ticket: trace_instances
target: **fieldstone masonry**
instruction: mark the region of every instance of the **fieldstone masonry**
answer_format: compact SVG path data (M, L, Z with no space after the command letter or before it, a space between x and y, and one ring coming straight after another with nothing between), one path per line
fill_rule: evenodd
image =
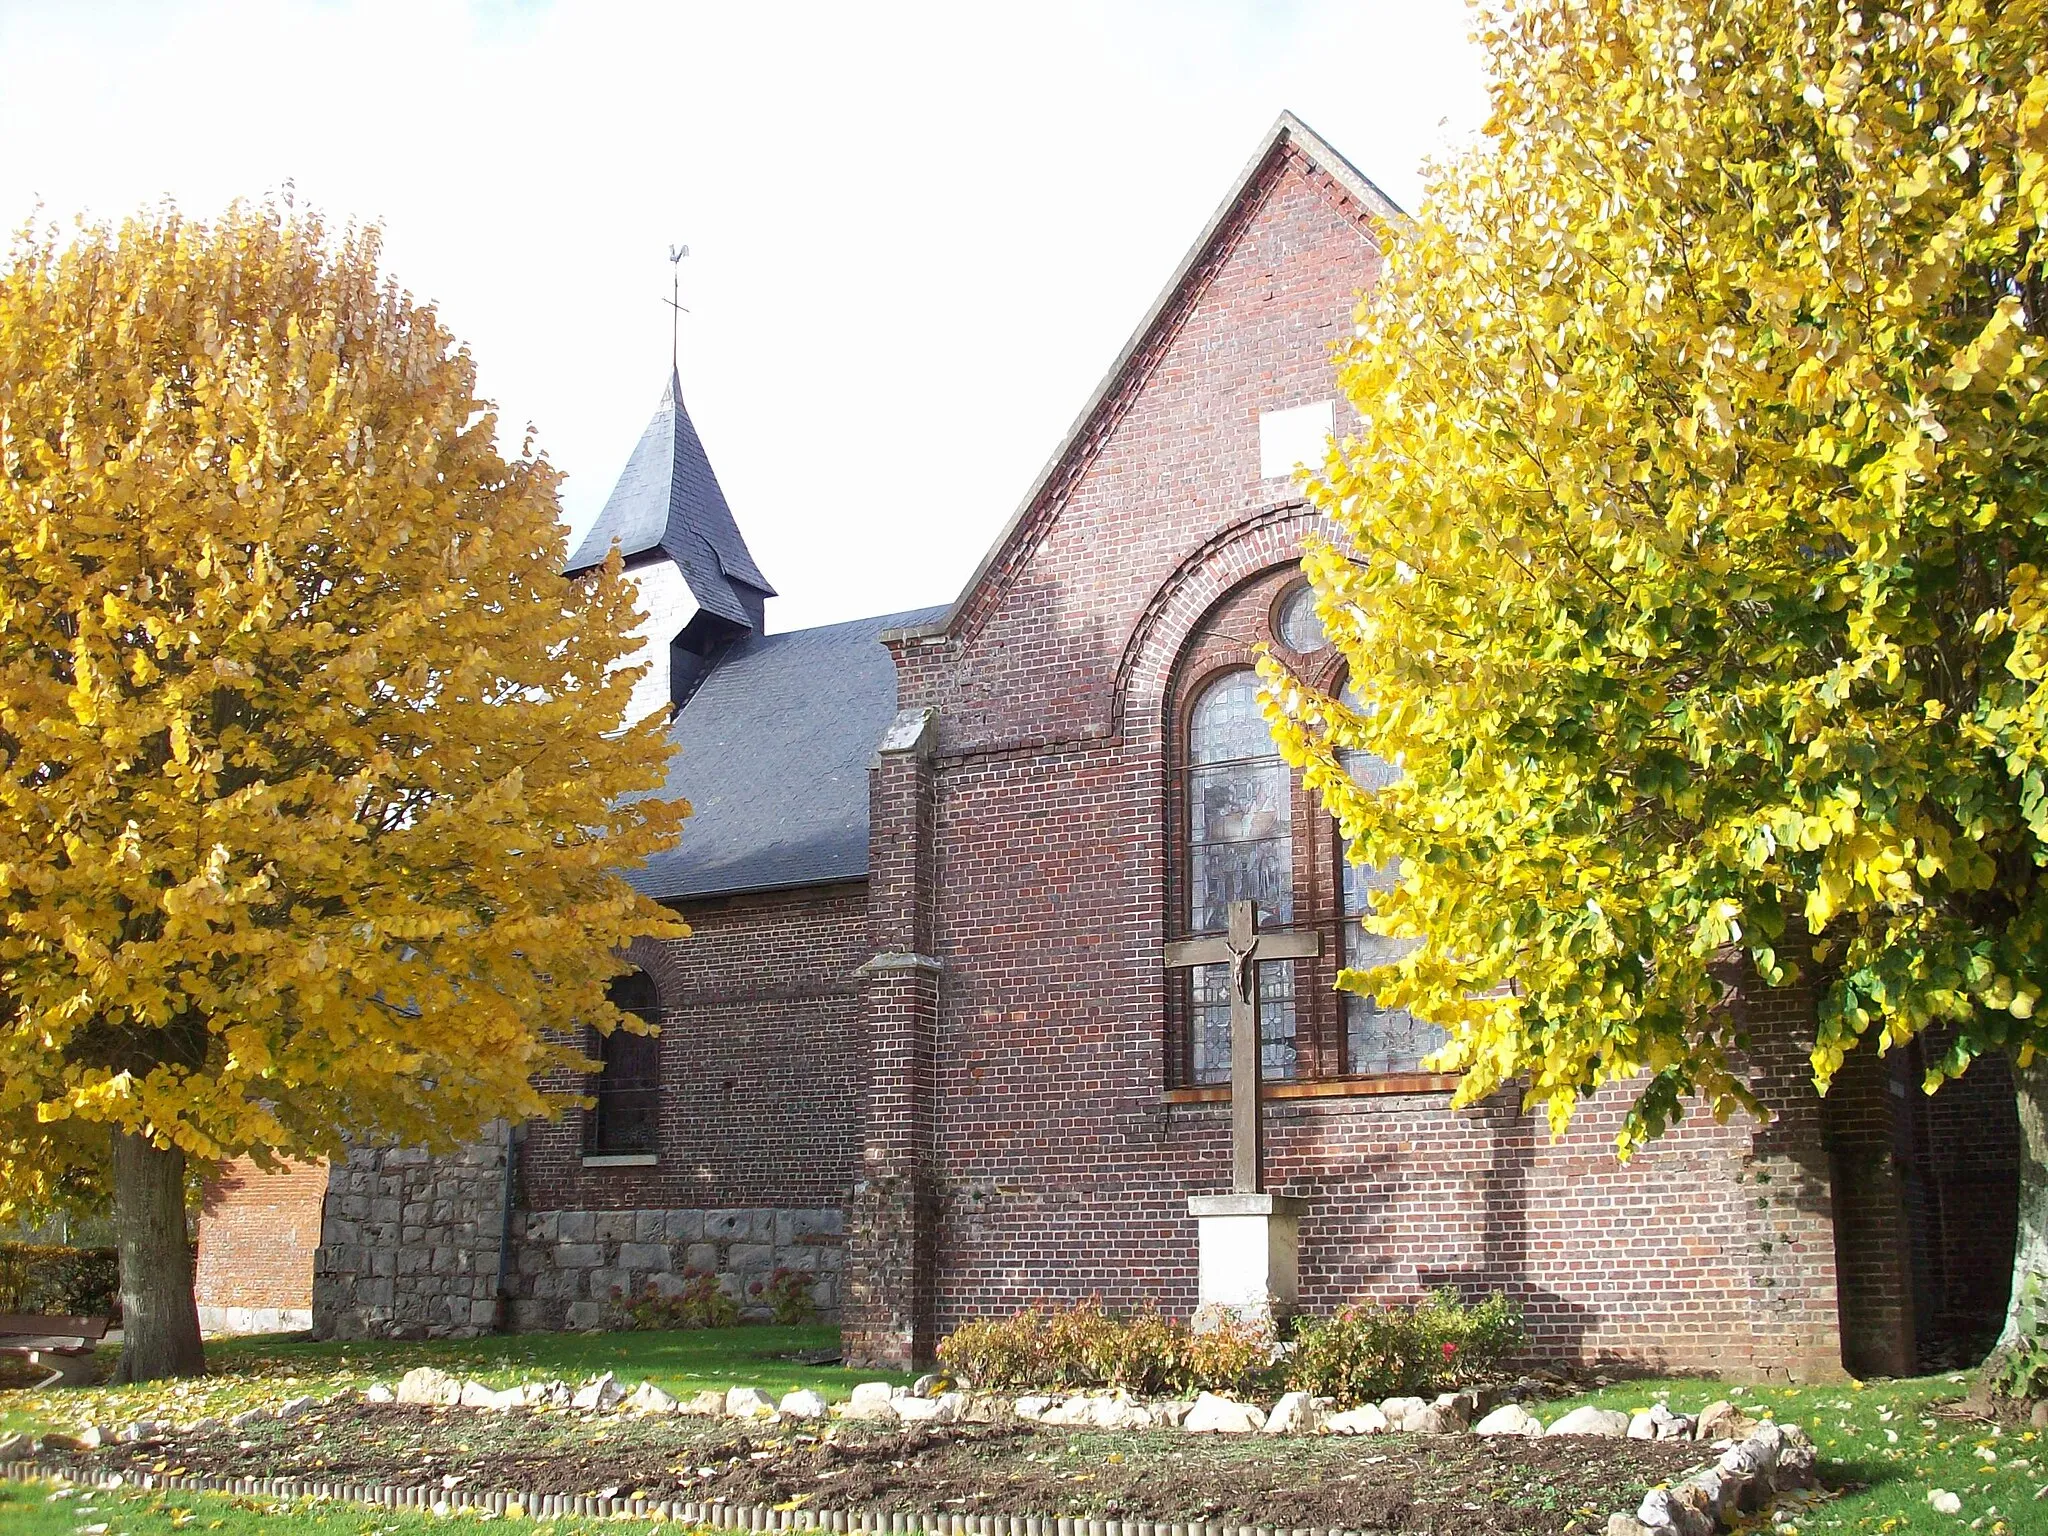
M837 1208L808 1209L646 1210L520 1212L514 1217L515 1273L512 1279L511 1321L520 1330L606 1327L617 1315L619 1301L653 1290L664 1295L678 1295L693 1274L715 1276L721 1289L739 1305L743 1317L767 1317L762 1291L778 1269L811 1275L811 1295L822 1316L837 1317L843 1252L843 1213Z
M505 1210L508 1137L501 1123L477 1142L450 1154L435 1156L418 1147L358 1147L330 1169L321 1245L314 1256L313 1327L319 1336L344 1338L465 1336L490 1329L497 1320L500 1252Z
M314 1256L313 1329L323 1337L462 1337L491 1329L502 1321L519 1330L589 1329L616 1325L620 1303L649 1289L676 1295L692 1274L711 1274L747 1318L770 1315L762 1294L777 1269L810 1275L812 1300L828 1320L839 1315L844 1220L841 1208L523 1211L515 1205L510 1218L511 1254L501 1279L499 1253L506 1225L507 1136L499 1125L477 1143L439 1157L418 1148L359 1148L330 1171L324 1223L325 1241Z

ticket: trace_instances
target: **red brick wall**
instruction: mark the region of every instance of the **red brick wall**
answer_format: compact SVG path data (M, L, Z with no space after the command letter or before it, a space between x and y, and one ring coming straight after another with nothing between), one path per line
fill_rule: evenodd
M912 712L899 716L886 734L870 773L871 824L868 938L874 956L867 965L865 1006L870 1023L871 1056L861 1173L849 1211L849 1254L860 1258L848 1271L841 1340L849 1360L899 1369L931 1360L934 1346L938 1186L932 1089L940 976L933 962L936 834L931 756L934 734L928 714Z
M322 1209L329 1175L326 1163L295 1164L276 1174L266 1174L245 1158L227 1165L208 1189L199 1219L196 1295L201 1308L302 1309L310 1308L314 1253L320 1242Z
M934 1078L943 1205L937 1328L1044 1296L1155 1302L1184 1314L1194 1306L1195 1231L1184 1198L1228 1185L1226 1107L1164 1101L1159 839L1138 834L1158 806L1159 767L1108 748L957 764L940 779L938 950L944 962ZM1510 1108L1449 1112L1443 1093L1273 1102L1269 1110L1269 1187L1312 1199L1302 1226L1302 1303L1318 1311L1363 1294L1406 1299L1437 1285L1509 1290L1523 1301L1545 1352L1592 1360L1616 1355L1662 1365L1818 1374L1834 1364L1832 1251L1818 1112L1795 1035L1802 998L1773 998L1790 1017L1756 1024L1783 1041L1758 1075L1784 1113L1773 1127L1689 1125L1620 1168L1611 1150L1625 1095L1612 1089L1589 1103L1562 1143Z
M637 947L632 956L656 981L661 1007L660 1063L663 1088L657 1166L583 1168L582 1111L529 1126L521 1159L523 1207L532 1210L625 1210L827 1206L841 1204L856 1176L866 1089L867 1027L854 970L867 958L865 885L851 883L679 904L694 932L686 941Z
M1166 726L1170 683L1189 650L1223 645L1247 582L1275 580L1314 525L1285 483L1258 478L1258 414L1334 396L1329 350L1379 261L1369 230L1328 180L1289 149L1269 163L1112 398L1007 542L946 633L898 645L902 704L937 708L939 741L927 789L891 767L872 779L874 867L911 861L929 836L933 879L875 884L877 933L928 932L939 963L929 1057L906 1050L890 1068L889 1103L928 1096L927 1141L871 1137L870 1168L906 1166L930 1188L929 1211L900 1183L872 1182L873 1220L852 1225L850 1351L877 1359L924 1353L923 1341L969 1318L1049 1296L1193 1309L1196 1248L1185 1196L1226 1186L1229 1154L1223 1105L1169 1103L1163 1088ZM1448 1111L1443 1093L1288 1101L1271 1107L1268 1186L1312 1199L1301 1229L1303 1304L1322 1309L1362 1293L1407 1298L1432 1285L1507 1289L1523 1300L1546 1353L1771 1374L1839 1371L1825 1151L1797 1037L1808 1000L1796 995L1754 999L1758 1085L1785 1113L1771 1128L1688 1126L1621 1169L1610 1150L1624 1095L1613 1089L1588 1104L1560 1144L1512 1110ZM934 1316L904 1330L911 1289L862 1288L878 1251L895 1263L924 1250L937 1253ZM870 991L877 1016L915 1017L894 983Z

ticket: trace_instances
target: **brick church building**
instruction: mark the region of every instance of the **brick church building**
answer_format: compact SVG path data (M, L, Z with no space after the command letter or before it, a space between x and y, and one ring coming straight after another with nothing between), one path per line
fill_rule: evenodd
M2003 1313L2014 1228L2018 1132L1998 1061L1926 1099L1912 1052L1856 1057L1825 1101L1812 1094L1800 1032L1810 996L1759 992L1737 1001L1760 1044L1751 1067L1771 1124L1688 1122L1622 1168L1611 1152L1626 1090L1594 1096L1559 1142L1510 1100L1452 1110L1453 1081L1422 1071L1429 1029L1332 988L1339 962L1374 942L1357 927L1375 876L1346 868L1333 825L1272 752L1249 672L1261 643L1328 688L1344 680L1306 602L1296 557L1318 523L1291 477L1347 419L1330 358L1380 260L1377 229L1400 213L1329 144L1284 115L1254 156L952 604L790 633L771 632L758 570L673 381L602 515L569 562L572 576L619 545L641 588L652 668L640 702L672 711L672 788L696 807L678 847L632 878L692 924L687 941L637 946L617 996L664 1029L598 1043L592 1108L497 1133L450 1158L386 1147L276 1178L230 1169L201 1218L200 1295L210 1327L306 1327L338 1337L605 1326L621 1299L709 1273L754 1311L778 1270L800 1273L859 1361L918 1362L959 1322L1047 1298L1195 1309L1198 1235L1187 1201L1230 1182L1228 966L1168 971L1165 945L1222 929L1228 901L1255 899L1263 928L1320 935L1318 955L1259 966L1267 1188L1299 1200L1299 1302L1310 1311L1446 1286L1516 1296L1544 1355L1783 1378L1904 1371L1965 1353Z

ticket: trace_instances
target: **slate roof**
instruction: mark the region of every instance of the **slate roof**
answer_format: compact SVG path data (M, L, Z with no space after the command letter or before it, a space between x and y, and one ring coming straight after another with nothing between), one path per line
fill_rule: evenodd
M626 560L660 549L677 562L701 608L753 629L761 598L776 595L749 553L681 397L679 376L673 371L661 401L600 514L565 565L565 575L600 565L615 541Z
M669 727L672 757L663 795L687 797L693 808L675 848L627 877L644 894L660 899L796 886L865 877L869 865L868 770L875 748L897 708L896 667L877 637L886 629L934 622L947 610L939 607L778 634L742 636L719 659Z

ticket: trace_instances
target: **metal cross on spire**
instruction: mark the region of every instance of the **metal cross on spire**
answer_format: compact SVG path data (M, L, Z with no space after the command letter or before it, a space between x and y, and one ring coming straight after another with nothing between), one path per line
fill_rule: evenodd
M670 245L669 258L672 269L672 296L667 302L672 310L672 371L679 367L679 315L689 311L679 303L679 282L680 262L689 255L689 247L685 245Z

